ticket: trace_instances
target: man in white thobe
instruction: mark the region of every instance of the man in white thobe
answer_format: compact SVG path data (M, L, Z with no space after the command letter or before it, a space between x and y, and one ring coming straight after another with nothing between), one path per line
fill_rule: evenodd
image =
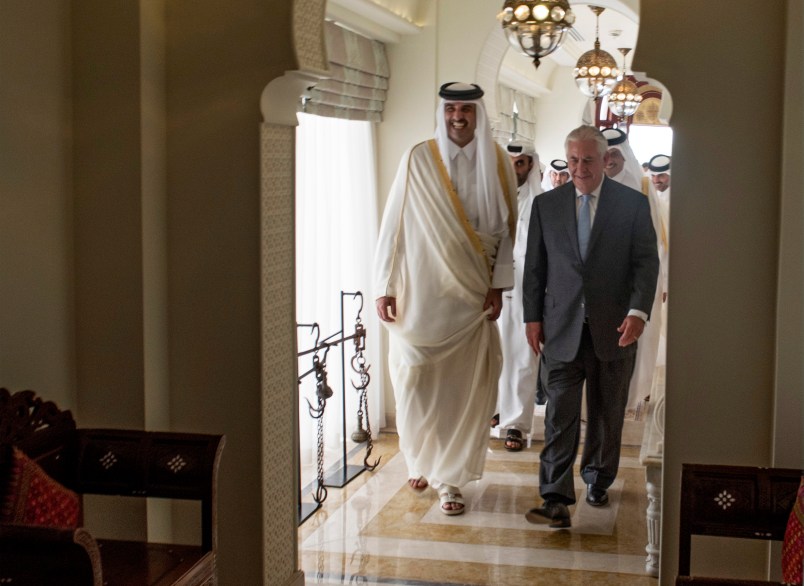
M502 357L496 320L502 308L502 291L513 286L513 238L516 220L516 181L506 153L493 141L482 99L483 90L476 85L452 82L441 86L435 139L415 145L404 154L383 215L375 263L376 309L389 334L389 368L396 400L399 447L407 462L411 489L422 490L429 484L439 492L442 513L453 515L465 512L460 487L482 477L488 441L488 423L494 411Z
M537 388L538 368L538 358L527 345L522 343L525 333L522 305L522 269L524 263L531 206L534 198L542 192L539 159L531 141L515 140L506 145L516 175L518 187L518 216L514 252L514 288L504 294L504 302L499 324L504 359L498 394L498 424L507 431L504 446L509 451L520 451L523 446L523 434L530 434L532 425Z
M666 364L667 304L668 287L669 241L670 200L671 182L671 156L659 154L652 157L648 163L648 172L651 182L651 192L655 196L664 235L663 245L660 249L661 283L663 289L662 306L662 329L659 350L658 366L662 375ZM659 390L662 395L664 390L663 385ZM662 381L665 377L659 376Z
M662 327L662 313L663 281L660 273L649 321L645 325L645 329L639 340L634 371L630 382L628 398L626 406L626 419L640 420L645 410L645 405L651 394L659 356ZM651 217L657 237L657 247L661 254L663 247L663 232L659 206L655 193L651 191L638 161L628 141L628 135L620 129L606 128L602 132L607 141L609 159L604 171L608 177L643 193L648 197L651 209Z

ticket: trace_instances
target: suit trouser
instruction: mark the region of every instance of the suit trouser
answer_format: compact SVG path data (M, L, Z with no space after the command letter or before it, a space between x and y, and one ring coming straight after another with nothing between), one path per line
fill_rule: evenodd
M580 442L582 393L586 382L587 420L585 440L580 464L581 476L586 483L605 490L613 483L618 472L624 415L628 396L628 389L635 362L635 353L621 360L602 362L597 359L588 327L585 323L578 353L572 362L562 362L545 357L542 365L547 405L545 417L545 444L540 456L540 493L543 498L571 504L576 502L573 477L573 466Z

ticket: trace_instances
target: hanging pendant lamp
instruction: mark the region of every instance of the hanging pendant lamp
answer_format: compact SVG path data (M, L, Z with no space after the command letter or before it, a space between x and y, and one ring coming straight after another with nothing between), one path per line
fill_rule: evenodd
M599 34L599 16L606 8L592 5L588 6L596 14L596 37L593 49L582 54L578 60L573 72L576 84L582 93L592 99L596 99L609 94L616 83L620 73L615 60L608 52L600 49Z
M498 17L508 41L516 51L533 59L534 66L538 69L541 58L554 52L563 42L568 31L576 20L567 0L506 0Z
M642 100L642 96L638 92L638 88L636 84L627 79L626 56L631 49L629 48L618 48L623 56L623 73L622 78L614 87L608 99L608 107L613 114L623 120L633 115L638 108Z

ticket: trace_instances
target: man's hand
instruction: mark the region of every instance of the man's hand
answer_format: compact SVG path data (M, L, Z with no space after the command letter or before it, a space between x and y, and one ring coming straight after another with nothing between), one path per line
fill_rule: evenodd
M395 322L396 312L396 297L384 296L376 299L375 303L378 315L381 320L385 322Z
M645 323L639 316L627 316L617 330L621 335L618 343L620 347L625 347L637 341L644 330Z
M502 289L489 289L486 296L483 307L484 312L491 307L491 311L486 318L493 321L499 318L503 306L502 293Z
M541 348L544 342L544 337L542 325L542 322L526 322L526 336L528 344L537 356L541 353Z

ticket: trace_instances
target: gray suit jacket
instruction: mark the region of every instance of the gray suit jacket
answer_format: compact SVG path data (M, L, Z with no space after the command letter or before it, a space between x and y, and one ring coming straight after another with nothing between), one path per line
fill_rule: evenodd
M578 352L585 315L588 320L596 355L602 361L621 359L636 351L636 343L620 349L618 328L631 308L650 314L659 272L656 238L651 219L648 199L641 193L605 177L594 217L586 263L581 260L577 239L576 200L575 186L571 182L535 198L531 212L523 281L524 322L542 322L545 339L544 353L547 357L564 362L572 361Z

